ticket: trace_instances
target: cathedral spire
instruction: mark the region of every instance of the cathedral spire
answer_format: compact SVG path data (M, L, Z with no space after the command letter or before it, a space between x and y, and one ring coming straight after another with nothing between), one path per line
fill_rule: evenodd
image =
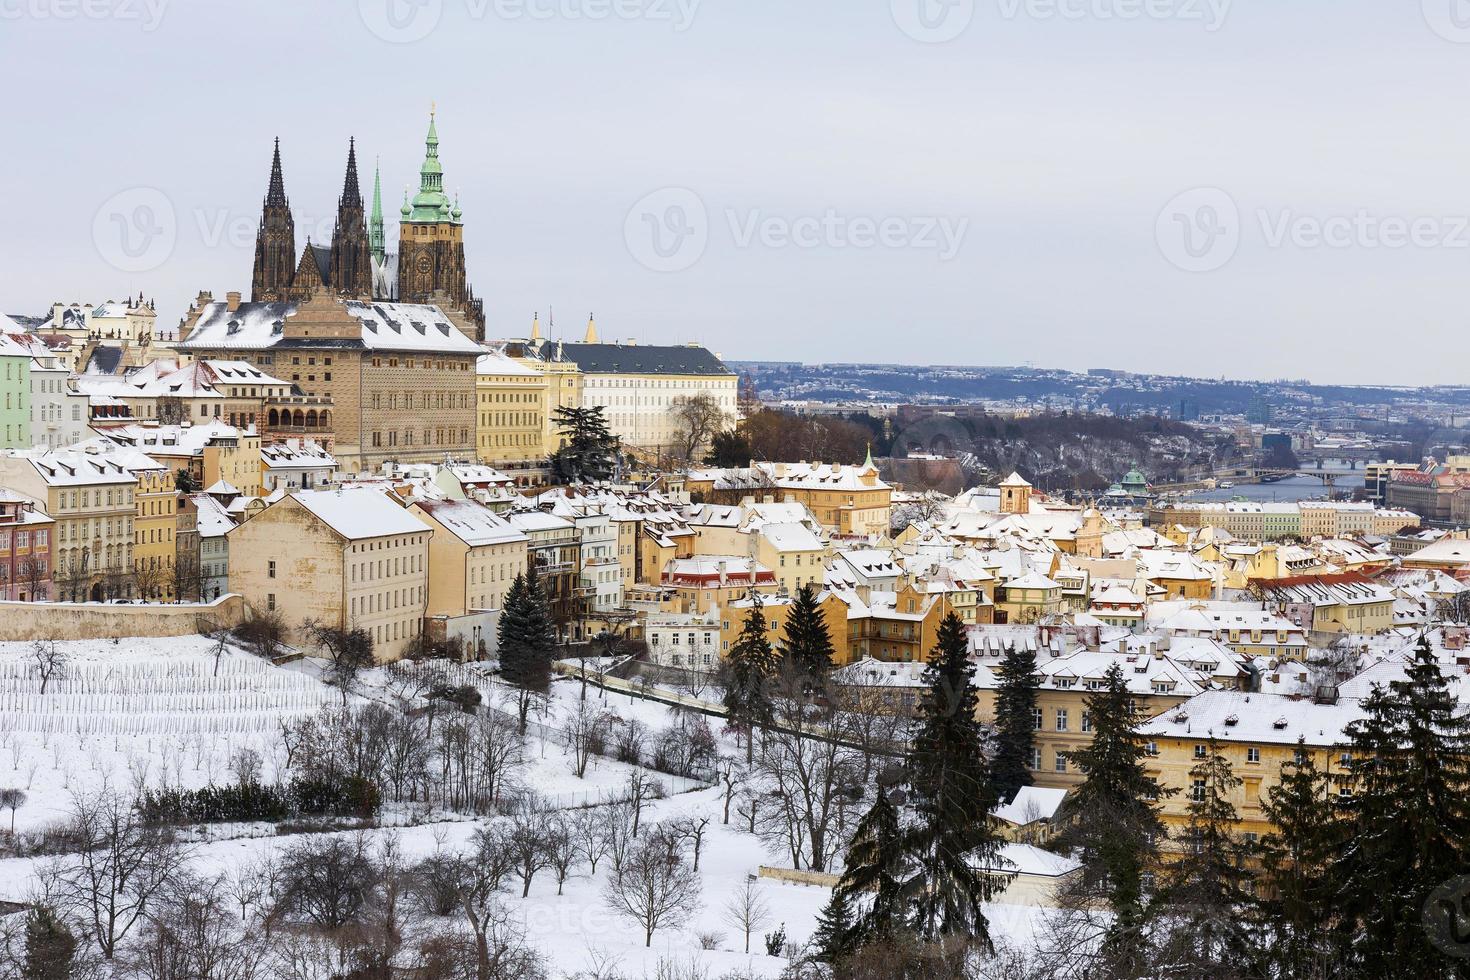
M270 180L265 201L267 207L276 206L283 207L288 204L284 189L284 185L279 145L279 137L276 137Z
M589 344L595 344L599 343L598 333L595 322L595 316L589 313L589 319L583 342Z
M380 164L375 160L374 182L372 206L369 225L369 233L371 253L375 262L380 265L384 262L386 251L385 247L384 224L381 196Z
M350 138L349 153L342 197L339 203L339 207L362 207L362 201L355 154L355 138Z

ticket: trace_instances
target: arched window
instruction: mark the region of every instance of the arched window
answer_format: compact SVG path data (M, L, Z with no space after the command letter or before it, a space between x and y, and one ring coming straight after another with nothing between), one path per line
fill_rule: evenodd
M279 412L275 408L271 408L268 414L268 425L271 427L277 427L280 423Z
M292 413L292 424L297 427L300 427L304 425L304 416L301 410L297 409Z
M315 409L307 410L305 420L306 427L316 427L317 423L317 413Z

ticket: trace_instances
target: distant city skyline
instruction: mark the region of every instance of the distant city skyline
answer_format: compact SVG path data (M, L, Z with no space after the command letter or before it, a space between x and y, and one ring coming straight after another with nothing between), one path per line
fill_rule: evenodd
M756 0L344 0L307 4L158 0L0 0L0 45L20 97L7 107L12 151L0 159L5 313L40 314L54 301L95 303L145 292L170 330L199 290L249 292L254 236L277 136L300 241L329 241L349 138L355 138L365 187L379 162L391 243L404 187L416 185L430 107L436 103L446 191L463 203L468 275L485 304L488 337L525 335L535 311L573 341L595 311L603 339L702 344L732 360L1098 367L1189 377L1407 385L1460 383L1469 346L1470 221L1458 96L1470 74L1470 37L1448 0L1393 5L1309 0L1286 9L1220 0L873 0L792 5Z

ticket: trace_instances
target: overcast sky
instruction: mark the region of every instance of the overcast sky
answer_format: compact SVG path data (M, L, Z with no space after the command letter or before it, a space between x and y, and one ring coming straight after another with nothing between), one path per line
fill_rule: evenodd
M0 311L39 314L54 300L97 302L144 290L171 326L199 289L249 291L254 229L277 135L300 237L329 238L349 137L356 136L368 195L372 160L381 156L391 242L404 186L416 183L430 103L436 101L446 188L461 193L471 282L485 300L491 335L523 335L534 310L575 340L593 310L604 338L704 343L728 358L1108 367L1195 375L1405 383L1470 381L1470 169L1464 103L1470 76L1470 4L1458 0L625 0L0 0L0 60L7 82L0 170Z

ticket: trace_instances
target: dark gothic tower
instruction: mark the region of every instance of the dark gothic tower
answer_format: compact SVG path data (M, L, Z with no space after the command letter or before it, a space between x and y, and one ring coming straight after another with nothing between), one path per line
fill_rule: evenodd
M368 228L357 170L354 139L350 144L347 168L334 231L329 270L330 288L351 298L368 300L372 299L372 267Z
M258 229L256 251L252 281L252 301L266 301L284 299L290 288L296 264L296 253L294 243L294 224L284 186L278 138L276 138L270 181Z

